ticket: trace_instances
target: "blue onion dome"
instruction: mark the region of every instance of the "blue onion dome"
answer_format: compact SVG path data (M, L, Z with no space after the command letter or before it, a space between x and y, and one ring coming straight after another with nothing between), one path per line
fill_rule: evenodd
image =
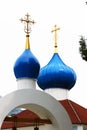
M51 59L47 65L41 68L37 81L37 83L41 89L46 90L44 89L55 88L60 88L70 90L74 85L76 81L76 75L73 69L66 65L62 60L57 52L57 44L55 44L55 51Z
M44 90L46 89L53 88L62 88L70 90L74 85L76 81L76 75L73 69L66 65L65 64L61 59L58 53L54 53L54 54L50 61L47 65L42 68L41 68L38 78L37 82L40 88Z
M20 78L32 78L36 79L38 76L40 68L40 65L38 61L31 51L32 50L26 49L25 50L22 54L16 61L14 67L14 72L15 76L17 79Z
M15 76L17 79L20 78L30 78L37 79L39 73L40 67L39 61L37 59L31 51L30 49L29 34L28 35L29 32L28 31L30 30L26 29L26 34L27 32L26 37L26 46L24 51L19 57L16 61L14 65L14 72ZM27 21L29 24L28 18L28 13L27 16L26 14L27 18L26 23ZM22 19L21 19L22 21L24 20Z

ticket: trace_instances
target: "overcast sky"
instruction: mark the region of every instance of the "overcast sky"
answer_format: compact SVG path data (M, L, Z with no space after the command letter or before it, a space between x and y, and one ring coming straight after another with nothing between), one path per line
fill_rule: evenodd
M56 23L58 25L57 26L61 28L58 32L58 52L65 64L69 66L74 69L77 75L77 81L74 87L70 90L69 95L69 99L70 99L84 106L85 107L87 107L87 62L82 60L80 55L79 52L79 43L80 35L86 36L84 37L87 38L87 5L85 4L85 0L65 0L67 1L61 0L42 0L44 1L38 0L0 0L0 85L0 95L3 96L17 89L16 79L13 72L13 67L16 60L21 54L24 51L25 47L25 40L24 25L19 20L21 17L24 18L25 14L29 13L32 19L36 22L32 27L32 31L30 35L30 43L31 49L33 53L38 59L42 67L48 63L52 56L54 52L54 46L53 35L51 31Z

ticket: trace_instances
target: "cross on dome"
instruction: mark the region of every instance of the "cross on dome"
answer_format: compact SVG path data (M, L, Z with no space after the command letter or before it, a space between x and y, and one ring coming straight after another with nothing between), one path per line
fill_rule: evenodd
M33 19L32 21L30 18L30 15L28 13L26 14L24 19L22 18L20 19L22 23L23 21L25 24L24 28L24 32L28 35L31 31L31 29L30 25L35 23Z
M20 19L22 23L23 21L25 25L24 27L24 31L26 34L26 42L25 49L30 49L30 45L29 36L30 31L31 33L31 29L30 25L35 23L33 19L32 21L30 18L30 15L27 13L24 18L25 19L22 18Z
M54 44L55 50L55 54L57 51L57 31L61 29L58 27L56 26L58 25L54 25L54 28L51 32L53 33L54 31L54 42L55 46Z

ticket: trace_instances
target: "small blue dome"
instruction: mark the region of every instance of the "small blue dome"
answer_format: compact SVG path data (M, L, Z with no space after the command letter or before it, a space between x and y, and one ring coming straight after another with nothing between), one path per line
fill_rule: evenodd
M61 88L70 90L74 85L76 81L76 75L73 69L72 69L66 65L64 63L61 59L59 55L57 54L59 53L54 53L53 57L52 58L48 64L42 68L41 68L38 78L37 82L40 88L44 90L50 88Z
M38 76L40 68L40 65L38 61L35 57L30 50L31 49L25 49L25 50L22 54L16 61L14 67L14 72L15 76L17 79L20 78L32 78L36 79Z

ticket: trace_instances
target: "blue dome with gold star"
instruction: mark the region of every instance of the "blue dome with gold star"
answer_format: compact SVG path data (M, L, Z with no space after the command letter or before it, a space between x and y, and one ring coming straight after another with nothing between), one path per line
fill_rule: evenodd
M40 88L44 90L46 89L53 88L60 88L70 90L74 85L76 81L76 75L73 69L66 65L62 60L59 55L57 51L57 40L56 31L60 29L61 28L56 28L56 24L54 27L55 27L53 31L52 29L52 32L55 32L55 54L54 52L53 56L47 65L41 68L38 78L37 82Z

